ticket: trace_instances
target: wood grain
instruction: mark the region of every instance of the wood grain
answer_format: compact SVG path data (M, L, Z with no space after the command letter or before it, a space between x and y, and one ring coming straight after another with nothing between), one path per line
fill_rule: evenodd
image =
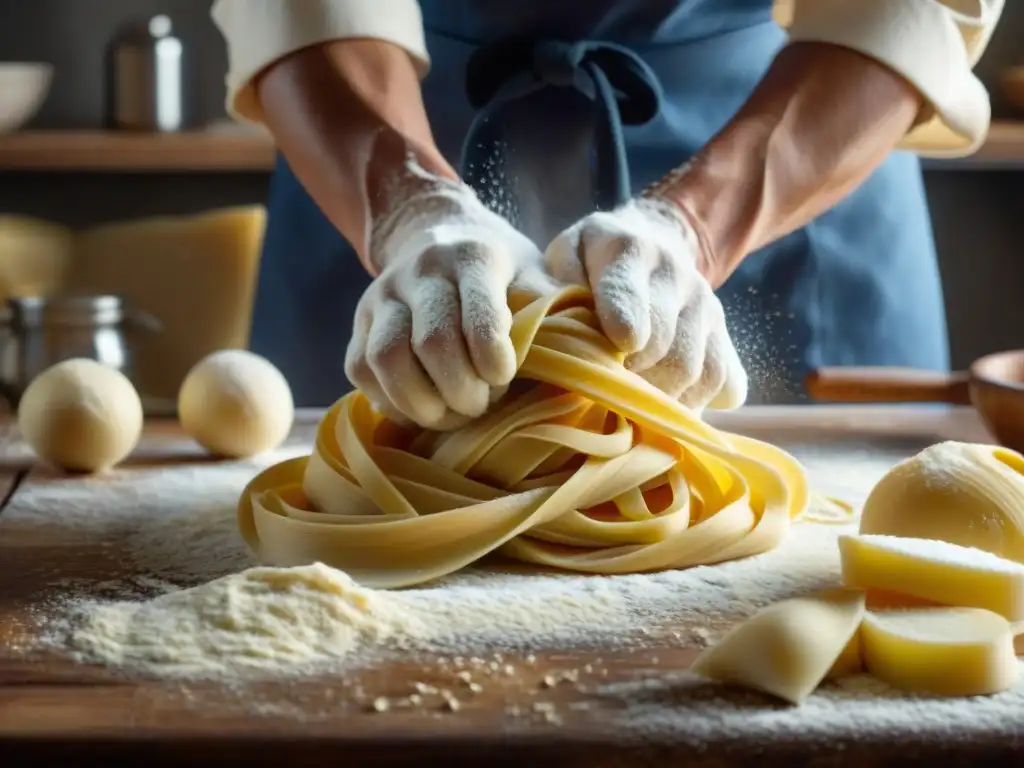
M224 683L157 680L77 663L51 651L34 649L34 631L53 594L47 583L66 578L116 579L128 569L109 541L89 540L23 519L0 517L0 755L9 760L98 760L104 763L178 764L421 765L434 761L449 766L559 765L568 768L687 765L713 768L729 764L852 766L912 765L940 760L942 765L982 765L1021 758L1016 739L1000 735L930 741L912 738L842 737L823 740L796 735L774 738L736 732L694 740L683 719L676 728L626 727L630 705L645 696L658 698L665 707L699 705L700 689L674 687L671 677L688 666L699 650L686 624L642 638L628 647L552 648L527 656L484 657L472 673L483 689L473 696L461 687L457 672L469 663L445 656L385 657L360 667L304 680ZM910 446L945 439L984 439L984 432L969 409L847 407L753 408L715 417L721 427L780 442L874 440ZM168 422L154 422L133 461L138 466L210 461ZM421 706L400 706L416 681L453 690L462 704L458 712L447 711L441 698L425 697ZM27 493L36 483L83 482L35 465L17 493ZM319 413L302 413L292 439L297 444L308 444ZM767 698L743 694L736 705L764 713L781 707ZM381 695L398 701L389 712L373 712L370 703ZM609 694L608 684L637 685L631 694ZM25 460L15 445L6 454Z
M274 144L267 135L206 132L186 132L175 134L122 133L101 131L39 131L15 133L0 136L0 170L37 171L170 172L268 172L273 166L275 151Z
M265 135L198 131L175 134L138 134L101 131L28 131L0 135L0 171L76 171L138 173L161 172L268 172L273 168L275 149L272 140ZM987 167L1006 168L1024 168L1024 122L997 121L992 124L986 142L971 157L926 161L926 166L944 169Z

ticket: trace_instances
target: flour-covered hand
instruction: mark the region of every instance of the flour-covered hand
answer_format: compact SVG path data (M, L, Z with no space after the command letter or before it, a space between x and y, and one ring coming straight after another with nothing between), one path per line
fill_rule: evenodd
M727 329L723 307L697 266L701 255L698 237L687 219L673 205L659 200L639 199L610 212L593 213L559 235L546 250L546 262L551 273L560 280L589 286L594 296L596 310L606 336L627 356L625 365L668 394L693 408L732 409L742 404L747 394L747 377Z
M516 372L516 359L510 336L512 318L507 295L511 287L542 295L558 288L545 271L540 250L502 217L487 209L469 188L459 183L436 179L422 185L375 223L371 243L371 259L381 272L361 298L356 311L353 336L346 354L346 373L382 413L399 422L413 422L428 429L452 429L484 413L491 402L505 390Z

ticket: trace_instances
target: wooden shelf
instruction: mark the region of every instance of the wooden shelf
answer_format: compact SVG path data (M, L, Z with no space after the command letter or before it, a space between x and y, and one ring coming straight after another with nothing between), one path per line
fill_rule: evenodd
M267 172L272 168L275 154L273 143L268 136L261 134L210 131L161 135L120 133L99 131L41 131L0 135L0 171L145 173L150 172L221 172ZM995 122L991 127L987 143L972 157L952 160L925 160L925 168L947 170L988 168L1024 170L1024 122Z
M41 131L16 133L0 136L0 171L42 171L141 172L265 172L272 168L275 154L273 143L266 134L219 131L187 132L172 134L141 134L95 131Z
M1024 170L1024 121L996 121L991 125L986 142L976 153L968 157L947 160L925 159L923 164L926 169L949 170L964 170L981 169Z

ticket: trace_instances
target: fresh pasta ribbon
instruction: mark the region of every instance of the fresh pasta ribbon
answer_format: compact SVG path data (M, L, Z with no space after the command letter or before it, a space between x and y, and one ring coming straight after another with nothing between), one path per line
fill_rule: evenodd
M755 555L773 549L809 503L809 487L802 465L786 452L763 442L713 429L690 410L624 367L622 354L602 335L589 292L573 287L547 297L511 296L514 321L511 332L519 366L513 386L488 414L448 433L404 429L380 417L359 390L340 398L321 420L312 454L282 462L262 472L247 485L238 504L238 525L246 543L265 563L287 567L321 561L344 571L360 583L373 588L403 588L445 576L496 552L520 561L577 572L616 574L683 568Z

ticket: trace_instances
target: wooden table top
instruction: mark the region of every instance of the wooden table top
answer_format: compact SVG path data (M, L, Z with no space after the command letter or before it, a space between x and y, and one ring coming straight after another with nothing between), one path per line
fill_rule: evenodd
M96 482L83 478L65 478L36 462L10 429L0 448L0 490L5 494L0 520L0 755L14 763L18 756L33 760L97 758L107 764L137 762L149 765L230 763L308 765L411 765L434 759L447 765L513 765L606 766L768 764L835 765L903 765L939 760L945 765L975 765L1020 758L1016 734L1002 727L973 729L969 738L863 737L786 731L777 736L734 728L717 741L713 733L698 742L688 737L685 720L671 728L622 726L629 702L600 692L617 682L632 696L661 696L671 712L673 687L661 679L687 667L700 649L685 642L595 650L554 648L533 658L508 657L516 672L495 680L458 712L409 709L375 714L349 694L357 688L374 696L399 695L413 680L443 684L452 674L451 658L400 658L303 682L262 682L256 687L151 679L78 663L51 650L32 650L32 626L53 596L41 587L67 576L104 581L124 571L109 543L16 514L18 498L47 484ZM720 427L782 444L870 444L908 455L928 444L946 439L987 441L986 433L970 410L944 407L808 406L804 407L753 407L711 418ZM155 466L192 466L210 461L169 422L151 422L135 456L118 473L131 473ZM583 671L575 684L558 685L544 691L544 700L560 713L558 718L508 716L511 708L529 711L546 674L570 668ZM290 442L296 446L309 445L319 412L301 412ZM737 706L781 712L776 702L747 696ZM255 713L244 704L254 697L278 702L273 712ZM691 692L677 702L681 710L698 705Z

